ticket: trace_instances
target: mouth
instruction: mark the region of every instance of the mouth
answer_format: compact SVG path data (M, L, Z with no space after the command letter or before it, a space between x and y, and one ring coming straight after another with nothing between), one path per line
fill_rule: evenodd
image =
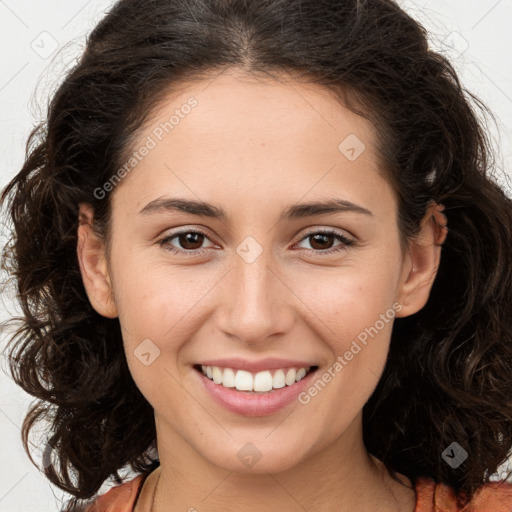
M241 392L245 394L253 394L257 395L270 394L282 389L291 387L304 379L311 374L318 370L318 366L314 365L310 366L274 368L255 372L229 367L196 364L193 367L197 372L215 384L231 390Z

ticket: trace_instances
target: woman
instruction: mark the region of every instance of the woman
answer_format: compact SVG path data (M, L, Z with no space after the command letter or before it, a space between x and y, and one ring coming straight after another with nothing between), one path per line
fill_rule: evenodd
M391 0L329 2L282 0L120 0L92 32L83 56L54 96L47 121L31 134L30 150L22 169L3 192L15 230L3 258L17 279L25 318L11 342L12 372L17 383L40 400L24 420L24 445L33 426L50 421L42 465L49 480L74 496L67 510L126 512L216 510L487 511L512 510L512 484L488 480L508 457L512 444L511 309L512 202L487 175L492 168L485 134L449 62L428 48L425 31ZM100 486L111 477L119 485L98 498ZM139 475L123 483L119 472L129 467Z

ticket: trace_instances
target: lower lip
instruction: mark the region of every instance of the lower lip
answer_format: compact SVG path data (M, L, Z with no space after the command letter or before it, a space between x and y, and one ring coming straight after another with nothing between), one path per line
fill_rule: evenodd
M307 387L318 369L310 372L301 380L292 385L264 393L251 393L242 391L238 391L234 388L228 388L215 383L199 371L194 369L202 383L206 391L215 401L226 409L237 414L250 417L267 416L275 413L283 409L297 399L298 395Z

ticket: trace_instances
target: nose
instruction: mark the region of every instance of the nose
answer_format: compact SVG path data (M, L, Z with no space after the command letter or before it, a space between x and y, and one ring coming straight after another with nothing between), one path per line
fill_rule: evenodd
M220 303L217 309L217 326L225 335L250 345L265 345L278 337L283 335L291 329L294 323L294 303L297 299L286 280L280 273L278 268L273 262L271 251L265 249L254 260L245 257L243 252L234 256L233 266L223 281L222 291L219 298Z

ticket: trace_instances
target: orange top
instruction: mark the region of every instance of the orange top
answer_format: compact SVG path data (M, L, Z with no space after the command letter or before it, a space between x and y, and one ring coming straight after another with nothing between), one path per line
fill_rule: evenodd
M457 496L451 488L441 483L436 484L431 478L418 478L414 487L416 494L416 506L414 512L512 512L512 484L495 482L484 484L476 493L471 503L461 508L457 506ZM133 512L134 506L138 498L145 476L141 475L134 479L111 489L86 508L85 512Z

